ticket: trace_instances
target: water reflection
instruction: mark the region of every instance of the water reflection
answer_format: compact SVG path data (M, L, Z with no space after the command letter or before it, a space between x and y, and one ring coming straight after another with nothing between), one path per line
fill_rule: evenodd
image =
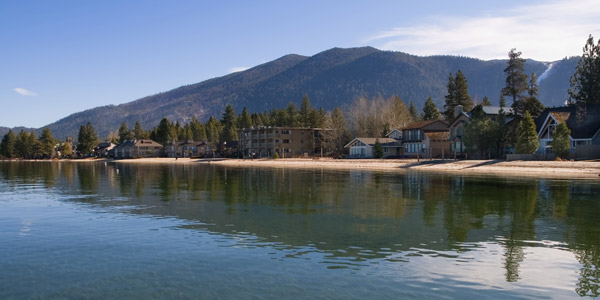
M522 279L523 267L532 248L552 248L571 251L581 264L578 282L574 289L581 296L600 297L600 225L598 221L600 185L594 182L548 180L519 180L495 177L481 178L408 172L399 174L363 171L340 171L236 168L196 165L141 165L90 163L14 163L0 163L0 178L7 184L39 183L73 196L86 195L90 197L72 197L73 201L90 203L99 208L116 209L127 214L160 217L174 217L187 222L180 229L199 230L220 235L226 240L224 247L269 247L275 250L276 259L312 259L315 253L325 253L321 261L325 267L358 269L381 260L398 263L410 262L412 257L436 257L454 260L458 263L471 260L469 254L483 247L499 247L505 282L518 282Z

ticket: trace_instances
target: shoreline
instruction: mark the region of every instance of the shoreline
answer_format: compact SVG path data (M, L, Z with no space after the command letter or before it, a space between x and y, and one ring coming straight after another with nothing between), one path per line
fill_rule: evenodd
M289 168L306 169L357 170L371 170L397 172L410 171L419 171L435 173L470 175L484 175L530 177L565 179L591 179L600 180L600 161L517 161L495 160L434 160L422 159L418 161L414 159L344 159L322 158L250 159L211 158L204 159L191 158L147 158L114 160L110 159L89 159L49 160L8 160L12 161L63 162L83 163L88 162L105 162L119 164L200 164L233 167Z

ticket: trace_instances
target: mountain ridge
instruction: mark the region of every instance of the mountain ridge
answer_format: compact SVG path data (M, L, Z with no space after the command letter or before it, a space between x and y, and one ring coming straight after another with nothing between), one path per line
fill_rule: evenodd
M308 95L313 106L329 110L336 106L343 107L359 97L389 97L396 94L408 104L411 100L420 108L430 95L441 111L449 74L461 69L468 80L470 96L479 102L485 95L496 105L505 80L504 69L508 60L483 60L461 56L441 55L422 57L402 52L384 51L371 47L352 48L332 48L311 56L289 54L246 70L178 87L171 90L117 105L104 105L72 114L48 125L56 137L76 136L80 126L90 121L102 139L112 131L117 131L121 122L126 122L131 128L138 120L146 131L157 125L162 117L166 117L173 121L188 122L193 116L204 122L211 116L219 118L225 106L232 103L238 114L245 105L251 113L285 107L290 101L299 105L304 95ZM549 63L526 59L525 72L529 77L533 72L541 76L552 64L552 70L540 83L540 99L545 106L558 106L563 104L568 94L569 80L579 59L575 57Z

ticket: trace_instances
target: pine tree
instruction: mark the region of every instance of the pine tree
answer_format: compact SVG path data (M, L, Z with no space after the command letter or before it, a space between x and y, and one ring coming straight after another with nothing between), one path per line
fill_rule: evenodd
M286 124L282 126L294 127L298 127L298 114L296 106L293 102L290 102L287 107L285 111L286 113Z
M373 150L373 154L374 158L382 158L383 156L383 148L378 138L377 138L374 145Z
M48 127L45 127L42 132L39 139L41 155L44 157L50 158L54 157L55 151L56 140Z
M526 111L530 113L534 117L538 116L543 112L544 108L543 104L537 98L539 87L537 83L537 78L534 72L533 74L532 72L527 90L528 96L518 101L516 106L518 111L523 113Z
M528 90L527 77L524 73L524 69L525 59L520 57L522 53L513 48L508 54L509 58L508 64L504 71L506 74L506 84L502 91L503 95L512 97L513 102L512 106L514 114L519 115L523 114L518 102L522 96L522 94Z
M139 122L140 121L136 121L133 132L133 138L136 139L140 140L141 139L148 139L149 137L148 133L145 131L144 131Z
M301 127L311 127L314 122L315 110L311 105L310 100L307 95L304 95L300 108L298 112L298 125Z
M86 156L92 153L94 148L98 142L98 138L95 130L89 121L86 125L81 125L79 131L78 135L77 150L81 153Z
M423 114L421 119L425 121L432 120L436 120L440 118L440 114L436 106L431 97L428 97L428 98L425 103L423 110Z
M447 85L447 93L445 97L444 113L445 119L449 122L450 122L454 119L455 115L455 108L458 104L456 100L456 94L455 79L452 73L450 73Z
M413 101L410 101L409 107L408 109L409 113L412 118L413 121L418 121L419 119L418 113L417 109L414 104Z
M242 112L238 118L238 123L239 121L238 127L243 129L244 128L250 128L253 126L251 117L246 107L243 107L243 108Z
M238 141L237 124L237 118L233 106L229 104L225 108L222 118L221 123L223 127L222 135L220 139L222 141Z
M501 94L500 97L499 101L499 105L501 108L506 107L506 102L505 98L503 94Z
M64 143L61 148L61 155L64 157L70 158L73 154L73 146L71 142L69 141L68 141Z
M600 103L600 39L595 46L593 36L590 34L583 49L583 54L570 81L569 96L569 101L574 104L577 101L584 101L587 103Z
M215 118L211 116L205 125L207 137L208 142L214 144L212 145L216 145L218 144L222 129L222 124Z
M15 148L16 136L13 131L12 129L4 136L0 145L0 155L7 158L14 158L15 156Z
M457 105L462 105L464 111L470 111L473 105L471 98L468 92L468 85L467 80L460 68L457 72L454 82L456 95L455 93L456 101Z
M481 106L492 106L492 104L487 96L484 96L484 97L481 104L483 105Z
M192 139L196 141L205 141L207 140L207 136L205 127L202 123L197 120L195 116L191 120L190 125L192 132Z
M558 157L563 158L567 158L569 154L571 141L570 140L571 131L567 126L565 122L560 122L557 126L553 135L553 139L551 143L550 143L554 152Z
M124 122L122 122L118 131L118 138L119 136L118 142L121 143L122 143L128 140L132 140L134 137L134 136L133 132L129 130L127 124Z
M537 135L535 124L529 112L525 112L525 114L518 127L516 133L517 136L516 149L515 149L517 153L526 154L532 154L537 151L539 145L539 141Z
M157 128L156 127L154 131L154 135L152 138L157 142L161 144L165 145L171 141L175 140L174 139L171 132L171 124L168 119L166 117L162 118Z

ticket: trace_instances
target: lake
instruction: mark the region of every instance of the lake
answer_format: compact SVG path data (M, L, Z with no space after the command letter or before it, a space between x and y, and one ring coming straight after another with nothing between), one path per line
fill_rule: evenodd
M600 297L600 181L452 175L416 172L389 172L307 169L236 168L195 164L173 165L154 165L75 162L0 162L0 299L499 299L578 299Z

